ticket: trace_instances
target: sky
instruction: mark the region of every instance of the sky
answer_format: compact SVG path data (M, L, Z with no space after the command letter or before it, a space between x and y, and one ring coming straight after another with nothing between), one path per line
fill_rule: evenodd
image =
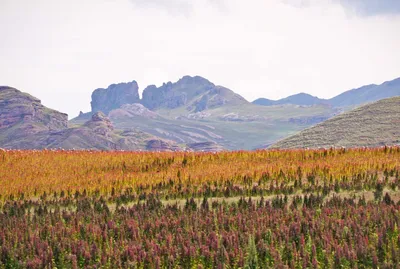
M186 75L200 75L219 85L227 87L251 101L259 97L276 99L300 92L306 92L321 98L329 98L350 89L373 83L377 84L400 77L400 0L394 0L162 0L0 0L0 84L14 87L38 97L44 105L69 114L70 118L78 115L79 111L90 112L90 95L95 88L105 88L112 83L137 81L141 91L149 84L160 85L164 82L175 81Z

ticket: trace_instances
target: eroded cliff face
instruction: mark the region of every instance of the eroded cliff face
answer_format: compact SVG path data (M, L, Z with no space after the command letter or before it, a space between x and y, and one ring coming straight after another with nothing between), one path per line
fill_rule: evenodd
M198 76L193 77L189 76L185 76L175 83L168 82L157 88L156 86L152 85L147 87L143 92L142 104L153 111L161 108L172 109L185 106L188 111L199 112L208 109L210 109L225 105L239 105L248 103L243 97L226 88L215 85L206 79Z
M93 113L100 111L107 115L111 110L120 108L122 105L127 104L139 103L140 99L138 89L139 89L138 85L136 81L131 81L133 82L114 84L110 85L107 89L101 88L95 90L92 94L92 98L91 105Z
M1 86L0 89L0 129L8 129L18 125L30 125L39 131L47 130L52 131L62 130L68 127L68 115L48 108L42 105L40 100L30 95L13 88Z

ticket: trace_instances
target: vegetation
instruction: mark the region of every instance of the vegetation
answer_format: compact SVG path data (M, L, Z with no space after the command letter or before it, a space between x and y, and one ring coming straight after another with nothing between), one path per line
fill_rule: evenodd
M66 151L0 151L0 253L0 268L222 268L394 268L400 265L400 207L398 191L400 184L400 147L385 147L374 149L338 149L269 151L206 153L169 153Z
M303 148L332 147L356 147L374 147L388 145L400 145L400 126L399 122L400 110L400 97L394 97L375 102L336 116L324 122L285 139L274 144L271 148Z

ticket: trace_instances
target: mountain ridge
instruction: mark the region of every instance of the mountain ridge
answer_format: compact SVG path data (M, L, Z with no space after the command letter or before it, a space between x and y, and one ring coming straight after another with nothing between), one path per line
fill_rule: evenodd
M323 104L327 104L335 107L339 107L349 109L370 102L378 101L378 100L395 96L400 96L400 77L392 80L383 82L382 84L372 84L349 90L342 93L329 99L322 99L306 93L301 93L293 95L277 100L272 100L264 98L259 98L251 102L254 104L267 106L291 104L298 105Z
M185 76L177 81L164 83L159 87L152 85L146 87L140 100L136 100L134 104L125 104L108 112L104 111L110 118L117 128L122 129L135 127L147 133L182 144L193 145L197 150L201 145L208 149L215 149L219 148L206 143L214 143L226 149L253 149L262 144L271 143L282 137L331 117L339 112L329 107L321 105L306 107L290 106L282 108L272 108L257 106L249 102L240 95L225 87L219 86L200 76ZM70 120L74 124L83 124L94 111L90 111Z
M354 107L353 103L342 107L338 98L337 105L330 104L328 100L323 99L304 93L299 93L277 101L267 100L272 105L263 106L251 103L229 89L219 86L200 76L185 76L177 81L164 83L159 87L152 85L146 87L140 100L136 100L137 104L126 104L109 112L109 116L116 127L120 129L135 127L147 133L183 144L196 144L203 145L208 142L216 143L229 150L248 149L255 149L263 145L270 145L283 138L294 134L306 128L317 124ZM369 87L379 87L379 84L348 91L343 94L355 96ZM389 95L400 93L400 89L395 80L384 85L394 83L389 90ZM374 96L363 98L361 102L370 102L381 96L376 94ZM83 123L85 114L70 121L74 123Z
M264 98L259 98L253 101L252 103L254 104L267 106L276 105L292 104L297 105L309 105L326 104L328 100L318 98L318 97L305 93L301 92L303 93L300 93L288 96L288 97L277 100L273 100Z
M254 149L268 145L273 145L277 141L320 123L356 106L354 101L368 103L385 96L397 95L400 91L400 78L377 85L369 85L345 92L334 99L337 104L344 107L335 107L326 100L304 93L298 94L282 99L278 105L264 106L248 102L245 98L225 87L219 86L200 76L184 76L176 82L168 82L159 87L152 85L146 87L140 99L138 83L134 80L126 83L111 84L106 88L99 88L93 91L91 104L92 110L68 121L67 115L47 108L40 104L40 100L10 87L0 87L0 108L3 103L3 110L0 109L0 146L4 147L29 148L60 147L94 148L108 150L116 149L139 150L183 150L208 151Z

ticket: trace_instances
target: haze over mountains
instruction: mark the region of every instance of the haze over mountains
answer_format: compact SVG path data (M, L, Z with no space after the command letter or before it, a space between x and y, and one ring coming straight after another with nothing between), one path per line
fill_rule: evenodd
M113 84L106 88L97 89L92 93L91 112L83 113L68 122L67 115L47 108L40 104L40 100L10 87L0 87L0 147L9 148L80 148L142 150L203 150L210 151L264 148L283 138L293 135L304 129L324 121L357 106L391 96L400 96L400 78L380 85L371 85L348 91L329 100L320 99L303 93L295 95L276 101L258 99L251 103L229 89L216 85L204 78L197 76L185 76L178 81L165 83L159 87L152 85L145 88L141 99L138 92L139 86L136 81L125 83Z
M267 106L288 104L305 105L309 105L326 104L335 107L339 107L347 109L363 104L380 100L386 98L400 95L400 77L391 81L387 81L380 85L373 84L350 90L343 93L330 99L322 99L305 93L301 93L278 100L271 100L263 98L256 99L253 103L255 104Z

